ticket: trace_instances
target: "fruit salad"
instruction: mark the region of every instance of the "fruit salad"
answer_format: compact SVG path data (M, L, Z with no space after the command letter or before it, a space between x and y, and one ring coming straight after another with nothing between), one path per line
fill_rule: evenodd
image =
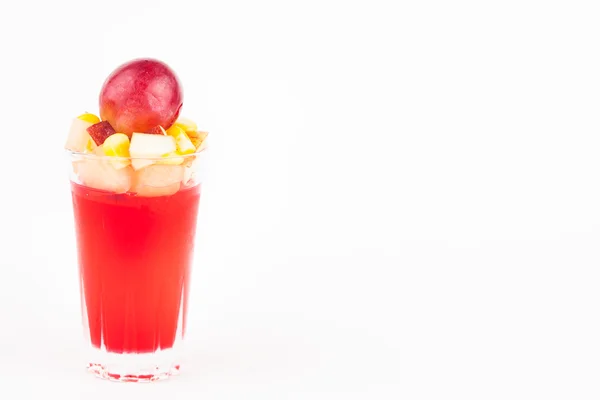
M92 188L117 193L129 193L145 197L165 196L175 193L182 188L194 184L195 163L198 154L204 150L208 132L199 129L193 120L180 116L183 103L183 91L178 78L172 69L161 61L150 59L138 59L124 64L111 73L102 86L99 98L99 115L87 112L80 115L73 120L64 148L78 156L73 158L73 171L82 185Z

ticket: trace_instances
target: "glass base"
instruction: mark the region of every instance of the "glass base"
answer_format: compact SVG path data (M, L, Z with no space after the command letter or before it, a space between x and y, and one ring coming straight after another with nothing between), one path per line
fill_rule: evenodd
M180 373L180 365L173 350L162 350L152 353L117 354L95 349L91 358L94 362L89 362L87 366L88 371L97 377L103 379L120 382L150 382L167 379Z

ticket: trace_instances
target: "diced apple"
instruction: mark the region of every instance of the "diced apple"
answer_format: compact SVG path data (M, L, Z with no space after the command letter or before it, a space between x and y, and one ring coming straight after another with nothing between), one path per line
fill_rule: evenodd
M115 133L116 133L114 129L108 121L102 121L91 126L87 130L87 132L98 146L103 144L106 139L107 138Z
M133 171L130 166L116 170L106 158L88 158L77 164L77 172L79 179L83 185L97 189L117 193L125 193L130 189L133 177Z
M139 196L148 197L165 196L174 194L179 190L184 174L184 167L176 165L151 165L135 172L133 183L131 190Z
M176 146L174 138L170 136L147 134L133 132L129 150L132 158L131 164L136 171L153 164L156 163L157 159L176 151Z
M92 126L92 124L79 118L75 118L72 122L67 140L65 144L65 149L77 152L83 152L86 148L87 144L90 139L87 129Z

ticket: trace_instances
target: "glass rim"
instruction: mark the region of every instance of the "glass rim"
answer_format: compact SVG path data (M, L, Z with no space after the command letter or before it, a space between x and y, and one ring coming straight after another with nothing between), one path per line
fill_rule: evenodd
M140 160L163 161L170 160L179 159L183 158L185 160L193 158L196 156L203 155L207 148L205 147L200 149L193 153L182 155L177 154L161 157L124 157L120 156L98 155L93 153L89 153L79 152L67 149L64 149L65 154L72 159L102 160Z

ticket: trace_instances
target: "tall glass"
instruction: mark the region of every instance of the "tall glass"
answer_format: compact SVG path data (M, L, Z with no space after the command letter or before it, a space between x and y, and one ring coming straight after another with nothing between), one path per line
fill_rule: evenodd
M102 378L120 381L152 381L166 378L179 372L186 326L197 217L205 151L196 154L156 159L120 158L68 152L78 258L82 317L88 355L87 362L88 370Z

